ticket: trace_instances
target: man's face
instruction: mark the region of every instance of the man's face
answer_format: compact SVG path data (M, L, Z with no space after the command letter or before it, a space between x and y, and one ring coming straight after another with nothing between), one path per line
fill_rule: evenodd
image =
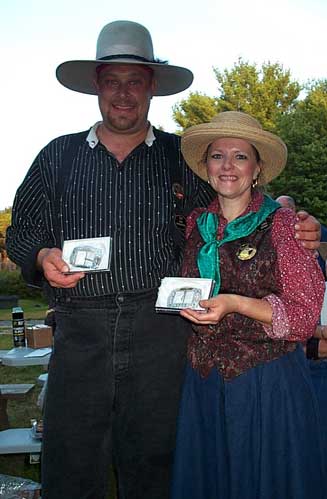
M100 110L103 118L104 126L111 131L122 134L128 134L136 132L144 128L147 123L148 112L155 85L151 70L145 66L129 64L114 64L103 66L99 72L95 84L97 90Z

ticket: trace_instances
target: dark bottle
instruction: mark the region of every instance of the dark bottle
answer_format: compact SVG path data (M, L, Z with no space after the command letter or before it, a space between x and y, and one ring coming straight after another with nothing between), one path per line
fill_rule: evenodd
M13 337L14 347L25 347L25 328L24 313L22 308L20 307L14 307L12 310L12 325Z

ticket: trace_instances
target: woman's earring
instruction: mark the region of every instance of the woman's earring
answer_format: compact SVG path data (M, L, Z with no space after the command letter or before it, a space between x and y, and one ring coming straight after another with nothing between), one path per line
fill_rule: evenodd
M258 178L257 176L254 180L253 178L252 184L252 188L255 188L257 186L258 182Z

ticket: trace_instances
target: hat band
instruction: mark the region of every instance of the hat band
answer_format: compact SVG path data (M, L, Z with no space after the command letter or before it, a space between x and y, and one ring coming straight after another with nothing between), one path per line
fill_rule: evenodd
M120 59L132 59L139 60L143 62L153 63L155 61L152 61L140 56L129 54L118 54L116 55L112 55L99 58L98 60L107 61L105 60Z

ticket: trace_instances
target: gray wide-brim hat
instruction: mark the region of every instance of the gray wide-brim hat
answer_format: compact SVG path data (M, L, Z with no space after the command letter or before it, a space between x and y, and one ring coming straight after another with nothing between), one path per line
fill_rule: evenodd
M131 64L144 65L152 69L157 84L154 95L159 96L172 95L187 89L193 81L193 73L186 68L170 65L166 63L155 61L151 36L145 27L137 23L129 21L115 21L104 26L99 35L97 43L96 60L75 60L64 62L57 67L56 74L57 78L61 84L70 89L83 93L97 95L94 83L96 75L96 68L101 65L124 64Z
M246 113L235 111L220 112L211 122L192 126L185 131L181 140L181 148L184 159L190 168L201 178L206 181L208 180L206 161L206 156L209 145L219 138L237 138L245 140L254 146L258 151L262 164L261 170L258 179L258 185L265 185L280 174L287 162L287 148L284 142L276 135L264 130L259 122L254 118Z

